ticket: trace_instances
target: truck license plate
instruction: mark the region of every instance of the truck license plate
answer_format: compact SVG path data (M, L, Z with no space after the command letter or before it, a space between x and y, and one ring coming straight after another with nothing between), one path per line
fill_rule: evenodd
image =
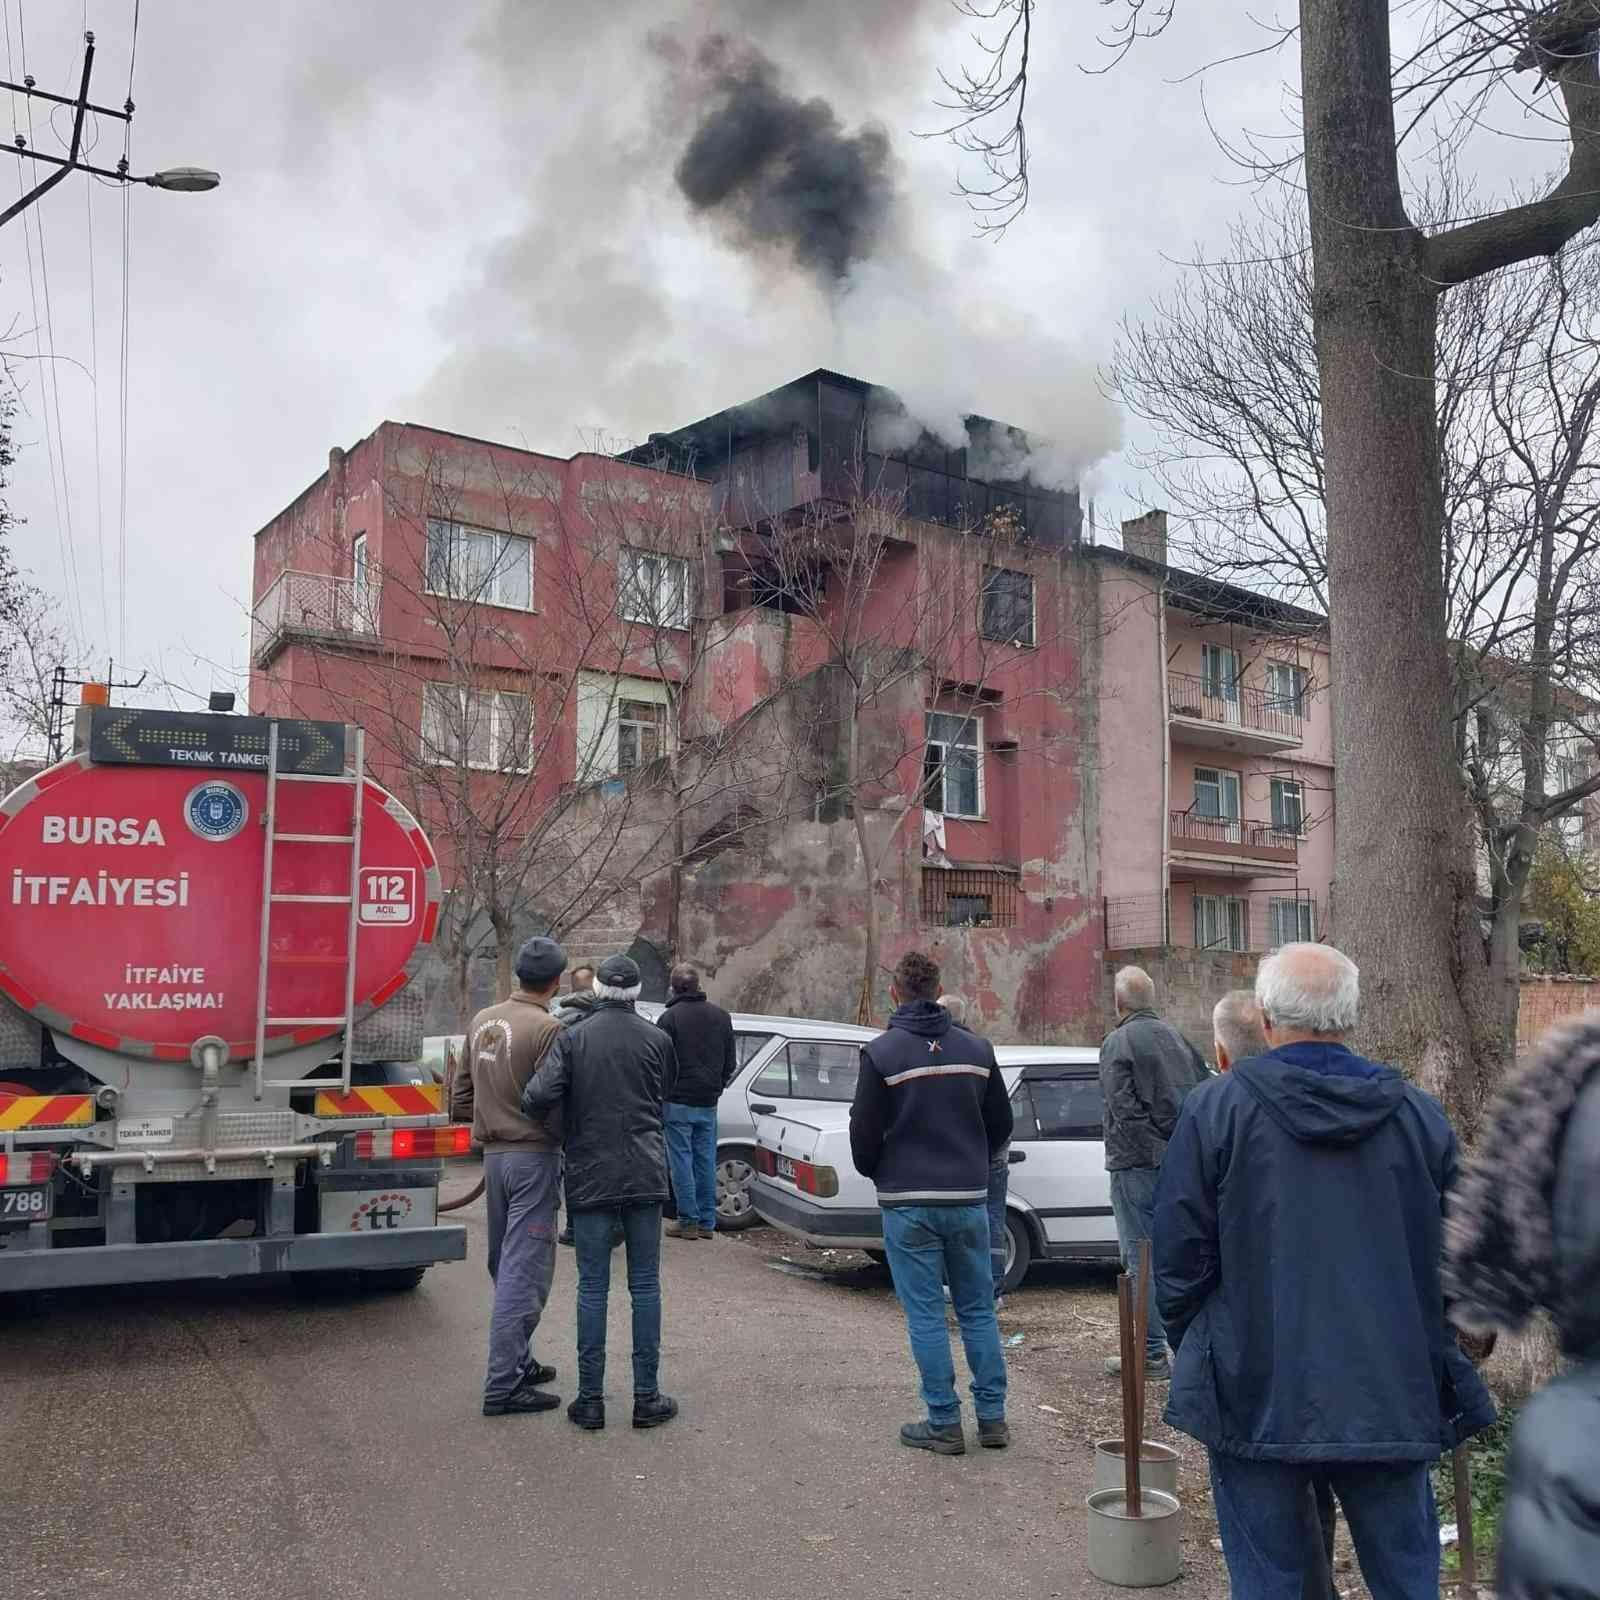
M410 1228L431 1227L436 1223L437 1189L432 1187L323 1191L321 1198L321 1232L380 1233Z
M52 1190L49 1184L0 1188L0 1226L46 1220L52 1215Z

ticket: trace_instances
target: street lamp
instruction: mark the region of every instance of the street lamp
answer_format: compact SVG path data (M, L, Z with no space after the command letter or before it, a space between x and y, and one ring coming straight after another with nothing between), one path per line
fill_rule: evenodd
M93 32L85 34L85 53L80 90L74 99L39 90L30 74L20 85L0 80L0 89L17 92L57 105L71 106L76 112L68 154L65 158L28 148L27 139L19 132L12 139L17 155L54 166L58 169L0 213L0 227L14 218L75 170L117 182L142 184L174 192L195 193L216 189L221 181L217 172L195 167L172 168L143 177L130 174L126 157L120 160L114 170L98 167L80 160L84 122L89 110L131 123L134 107L130 98L120 111L88 102L88 91L95 50Z

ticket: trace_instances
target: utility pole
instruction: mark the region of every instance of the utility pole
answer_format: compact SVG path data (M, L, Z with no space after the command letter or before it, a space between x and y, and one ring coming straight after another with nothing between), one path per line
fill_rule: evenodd
M0 227L16 217L76 170L116 182L139 183L176 192L201 192L217 188L221 178L210 170L188 167L170 169L147 176L131 176L127 157L120 158L115 169L100 168L80 160L85 119L89 112L112 117L131 125L135 105L130 98L121 110L89 103L88 94L95 53L94 33L86 32L81 83L76 97L69 98L38 89L31 73L19 84L0 79L0 88L50 103L72 107L75 113L69 151L65 158L29 148L26 137L19 131L13 141L18 155L58 168L0 214Z
M112 689L136 689L142 686L148 674L148 669L142 672L139 680L117 681L114 676L114 662L108 659L108 667L104 678L83 678L69 676L65 665L56 665L52 675L52 691L49 712L48 745L50 764L64 759L67 688L91 683L104 686L108 691Z

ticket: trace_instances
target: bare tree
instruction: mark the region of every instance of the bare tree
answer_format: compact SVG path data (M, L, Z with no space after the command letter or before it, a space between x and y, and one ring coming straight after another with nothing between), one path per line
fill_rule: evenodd
M1518 927L1537 833L1584 808L1597 789L1588 685L1600 635L1597 551L1600 511L1595 415L1600 401L1600 348L1587 319L1600 297L1600 264L1590 252L1571 250L1470 283L1441 303L1438 336L1441 544L1454 694L1450 722L1458 770L1470 797L1484 869L1488 953L1509 1051L1518 1001ZM1192 563L1322 607L1328 591L1320 392L1314 376L1313 290L1308 226L1298 208L1287 205L1234 229L1224 259L1197 265L1179 289L1142 321L1126 323L1110 381L1120 400L1157 430L1140 458L1186 521ZM1463 210L1463 196L1446 175L1425 204L1435 216Z
M1367 972L1362 1040L1370 1051L1404 1063L1444 1099L1469 1134L1505 1055L1501 1005L1489 980L1470 853L1470 815L1451 735L1454 699L1440 540L1443 501L1436 394L1437 317L1443 297L1482 277L1558 251L1600 219L1600 79L1595 56L1600 9L1595 0L1474 7L1430 0L1411 21L1420 44L1398 59L1391 46L1390 0L1299 0L1300 105L1312 250L1314 322L1327 490L1329 609L1339 674L1335 688L1338 831L1336 862L1338 937ZM1540 198L1427 229L1408 210L1398 152L1402 127L1430 126L1457 143L1516 72L1533 74L1526 107L1565 148L1566 169ZM1176 0L1111 0L1116 50L1170 25ZM1024 37L1009 66L1025 83L1030 66Z
M60 622L61 608L51 596L28 579L17 574L0 597L0 763L49 759L53 724L53 703L55 672L73 659L70 637Z

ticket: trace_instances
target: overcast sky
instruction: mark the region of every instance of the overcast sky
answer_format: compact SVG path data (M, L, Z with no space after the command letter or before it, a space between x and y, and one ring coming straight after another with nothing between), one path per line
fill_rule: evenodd
M204 196L132 191L126 426L126 596L119 587L123 191L75 175L0 235L0 279L22 398L11 503L17 561L57 596L90 657L145 668L179 704L239 680L248 642L250 535L323 471L330 445L349 446L386 418L431 424L557 452L674 427L824 364L1055 436L1097 495L1102 522L1138 508L1138 482L1121 462L1122 426L1095 383L1118 321L1173 284L1182 258L1213 244L1254 198L1208 134L1194 67L1261 41L1233 0L1185 0L1174 28L1108 72L1093 33L1108 14L1089 0L1046 0L1036 26L1032 208L1001 242L975 239L972 213L951 191L966 159L938 138L938 73L978 59L949 0L614 0L600 8L521 0L276 0L269 6L167 0L143 6L134 75L134 171L191 163L220 170L223 187ZM673 172L700 113L680 64L717 28L766 52L793 96L827 98L847 139L870 120L889 132L896 203L881 242L842 285L825 286L778 251L741 248L724 220L691 212ZM69 93L82 63L81 0L5 0L9 78L32 72L42 87ZM1204 107L1219 129L1285 133L1293 49L1211 72ZM87 0L98 51L91 97L118 106L127 93L133 0ZM59 149L68 120L34 107L35 142ZM100 118L93 159L115 164L122 124ZM35 355L54 338L56 389Z

